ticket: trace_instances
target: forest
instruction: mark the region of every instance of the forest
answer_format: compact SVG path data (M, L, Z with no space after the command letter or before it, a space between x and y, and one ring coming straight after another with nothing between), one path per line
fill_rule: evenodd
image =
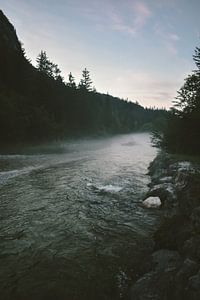
M154 125L158 127L163 124L168 113L165 109L145 108L139 105L137 101L133 102L97 92L93 86L89 70L86 67L82 72L82 78L79 84L76 84L75 79L69 70L68 82L64 82L61 72L57 64L51 62L44 50L40 52L37 58L37 65L35 68L26 57L25 51L18 39L14 28L2 11L0 11L0 116L0 138L2 143L29 142L33 142L65 138L69 136L123 133L141 130L151 130Z
M200 151L200 48L196 47L193 57L194 62L196 67L185 79L183 85L178 92L176 99L172 102L174 104L169 113L165 125L160 132L155 133L154 137L157 145L169 152L181 154L190 154L199 155Z

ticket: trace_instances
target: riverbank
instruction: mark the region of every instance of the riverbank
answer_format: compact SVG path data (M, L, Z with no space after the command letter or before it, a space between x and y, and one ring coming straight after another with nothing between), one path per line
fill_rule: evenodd
M161 209L163 216L163 220L153 236L154 242L154 250L145 261L142 268L144 271L133 285L131 289L131 299L138 300L154 299L155 300L166 300L170 299L179 300L187 299L194 300L200 299L200 203L200 164L196 161L183 161L173 156L168 155L164 153L160 153L150 165L149 170L149 174L151 177L150 189L145 198L154 197L159 197L160 201L157 206L151 209Z

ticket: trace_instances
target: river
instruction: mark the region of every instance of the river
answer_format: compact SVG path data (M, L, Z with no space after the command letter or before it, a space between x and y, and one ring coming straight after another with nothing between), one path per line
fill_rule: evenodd
M0 291L1 299L18 300L32 299L80 300L98 299L100 300L123 299L127 297L127 288L134 273L138 262L149 246L151 234L158 222L158 217L155 212L142 208L141 201L148 188L149 178L147 174L148 165L155 158L156 150L151 146L149 134L143 133L137 134L118 135L113 137L70 140L66 142L24 148L16 153L0 155Z

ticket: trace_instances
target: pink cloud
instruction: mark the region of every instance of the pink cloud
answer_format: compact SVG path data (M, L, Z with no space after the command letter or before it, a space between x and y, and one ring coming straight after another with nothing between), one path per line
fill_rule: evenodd
M115 4L111 1L106 1L106 2L102 0L104 4L103 6L101 2L94 1L92 6L88 8L88 7L82 9L83 15L88 18L94 22L97 28L105 29L109 29L120 32L128 34L134 36L143 28L152 14L148 6L143 2L135 0L133 4L132 1L128 1L125 5L121 6L119 4ZM127 19L127 11L132 14L132 18Z
M135 15L135 19L134 23L135 27L137 30L141 28L145 25L147 20L151 15L152 14L150 10L146 4L142 2L135 2L133 6L133 8Z
M124 32L133 35L135 35L136 32L134 26L132 26L125 22L121 15L120 15L114 11L110 11L108 16L111 22L110 25L111 29L115 31Z

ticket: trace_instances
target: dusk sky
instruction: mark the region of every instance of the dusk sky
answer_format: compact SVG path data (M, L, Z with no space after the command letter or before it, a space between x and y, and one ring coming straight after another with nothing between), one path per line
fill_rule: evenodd
M66 81L70 70L78 83L83 68L88 68L97 91L106 93L133 101L138 101L142 106L170 107L171 103L187 74L191 72L194 68L192 57L195 47L200 45L200 0L149 0L143 1L129 0L0 0L0 7L15 27L19 38L23 42L27 55L35 66L35 58L41 50L45 50L49 58L59 66Z

